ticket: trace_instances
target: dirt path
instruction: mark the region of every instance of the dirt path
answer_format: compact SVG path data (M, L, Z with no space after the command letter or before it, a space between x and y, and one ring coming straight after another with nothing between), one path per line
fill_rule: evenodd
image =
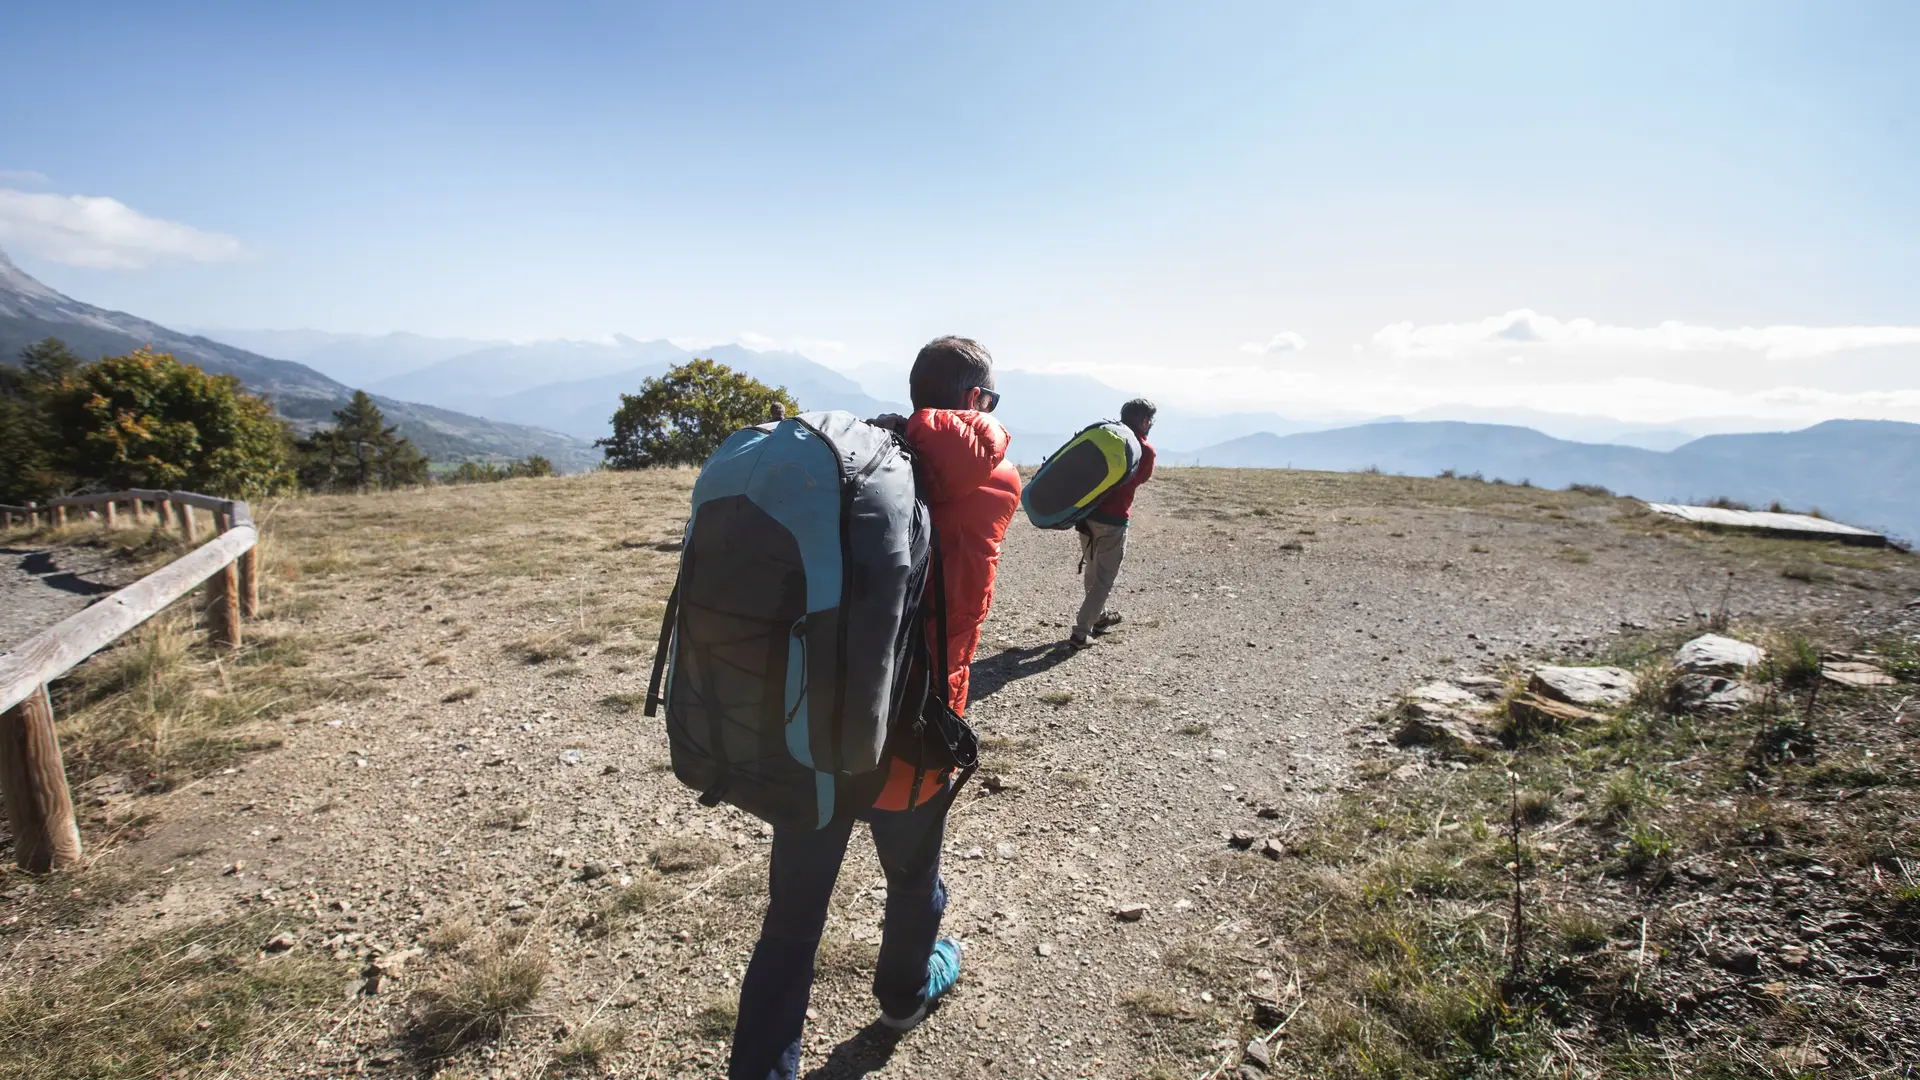
M95 599L129 583L139 574L116 549L22 544L0 545L0 647L11 647L87 606Z
M968 945L962 984L931 1020L894 1048L859 1034L874 1014L866 988L884 890L868 844L857 835L829 925L805 1062L822 1076L1138 1076L1159 1065L1193 1076L1235 1039L1242 986L1205 956L1270 957L1279 947L1253 898L1222 885L1231 831L1284 832L1338 785L1392 696L1430 675L1494 672L1522 656L1592 654L1620 629L1686 622L1736 566L1735 611L1824 618L1869 604L1896 608L1917 592L1914 570L1839 567L1791 580L1742 545L1638 528L1613 501L1509 489L1470 509L1417 504L1390 478L1345 478L1330 487L1303 473L1255 476L1171 470L1144 490L1115 604L1127 621L1094 650L1071 656L1057 648L1077 598L1072 537L1015 524L975 676L974 722L990 740L986 768L1008 781L999 795L977 782L954 815L947 844L948 928ZM553 965L533 1012L506 1041L463 1052L479 1076L553 1075L563 1033L609 1023L628 1038L597 1070L623 1076L715 1075L723 1068L726 1019L764 904L765 829L736 811L701 809L665 770L665 736L637 711L690 473L652 477L594 476L402 496L299 500L277 510L269 552L281 577L257 639L316 638L311 664L372 690L315 706L283 724L284 748L152 801L160 817L145 839L108 855L145 885L79 937L29 940L15 965L79 963L129 936L214 917L264 913L345 966L411 948L454 920L527 929ZM374 995L355 996L314 1033L261 1046L239 1067L260 1075L330 1074L367 1065L411 1068L402 1038L407 996L446 964L429 955ZM1140 1022L1144 991L1191 1003L1201 1019L1169 1025ZM1150 905L1138 923L1115 918L1118 904Z

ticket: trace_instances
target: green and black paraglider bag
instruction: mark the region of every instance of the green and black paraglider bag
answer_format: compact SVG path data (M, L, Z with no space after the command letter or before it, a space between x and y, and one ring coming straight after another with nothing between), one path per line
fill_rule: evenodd
M1050 456L1023 488L1021 503L1032 525L1046 529L1069 529L1090 515L1108 493L1131 477L1142 459L1139 440L1132 430L1120 422L1105 421L1086 427Z

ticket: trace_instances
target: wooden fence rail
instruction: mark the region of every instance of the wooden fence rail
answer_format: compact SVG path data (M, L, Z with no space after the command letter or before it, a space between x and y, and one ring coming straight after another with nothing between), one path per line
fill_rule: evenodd
M81 856L76 821L56 735L48 684L204 583L213 642L230 648L239 646L242 618L252 616L257 606L257 533L247 503L182 492L136 490L52 500L45 507L0 507L0 514L45 514L52 524L63 524L66 508L102 506L103 525L113 527L116 503L130 503L137 522L144 502L154 504L164 527L170 506L178 512L182 531L191 542L195 537L192 508L212 510L219 535L173 562L0 654L0 788L12 826L16 864L33 873L73 865Z

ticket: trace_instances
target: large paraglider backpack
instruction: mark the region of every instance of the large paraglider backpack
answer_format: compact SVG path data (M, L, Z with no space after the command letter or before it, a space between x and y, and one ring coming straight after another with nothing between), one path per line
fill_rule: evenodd
M818 412L741 430L730 436L703 466L694 487L678 575L664 616L645 710L651 718L664 703L673 771L708 806L724 801L779 827L815 829L870 808L888 777L888 758L898 756L916 768L916 781L945 770L961 769L961 783L977 763L977 738L946 701L943 654L937 667L923 627L929 605L939 618L939 650L945 654L944 586L929 512L918 491L910 447L895 434L843 412Z
M1082 430L1050 456L1024 487L1020 500L1031 524L1044 529L1066 529L1075 527L1092 514L1106 495L1133 475L1142 457L1139 439L1127 425L1113 421L1101 421Z

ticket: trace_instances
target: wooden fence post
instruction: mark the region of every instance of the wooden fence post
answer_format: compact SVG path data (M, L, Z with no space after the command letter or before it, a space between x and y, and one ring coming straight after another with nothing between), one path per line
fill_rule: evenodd
M198 533L195 509L191 505L184 502L176 502L175 509L181 520L183 536L190 545L198 543Z
M102 516L103 528L109 530L114 529L117 525L117 512L116 505L111 499L102 505Z
M143 525L145 516L143 500L136 498L131 500L129 508L131 518L135 526Z
M207 580L207 606L211 637L214 643L229 648L238 648L241 642L240 592L237 568L234 563L229 563Z
M240 613L245 618L249 619L257 617L259 602L258 564L257 560L258 546L249 549L240 556L236 563L238 571Z
M57 504L51 507L51 524L57 528L63 528L66 524L66 506Z
M17 865L28 872L40 873L77 864L82 851L62 758L54 729L50 697L44 684L25 700L0 717L0 784L12 827Z

